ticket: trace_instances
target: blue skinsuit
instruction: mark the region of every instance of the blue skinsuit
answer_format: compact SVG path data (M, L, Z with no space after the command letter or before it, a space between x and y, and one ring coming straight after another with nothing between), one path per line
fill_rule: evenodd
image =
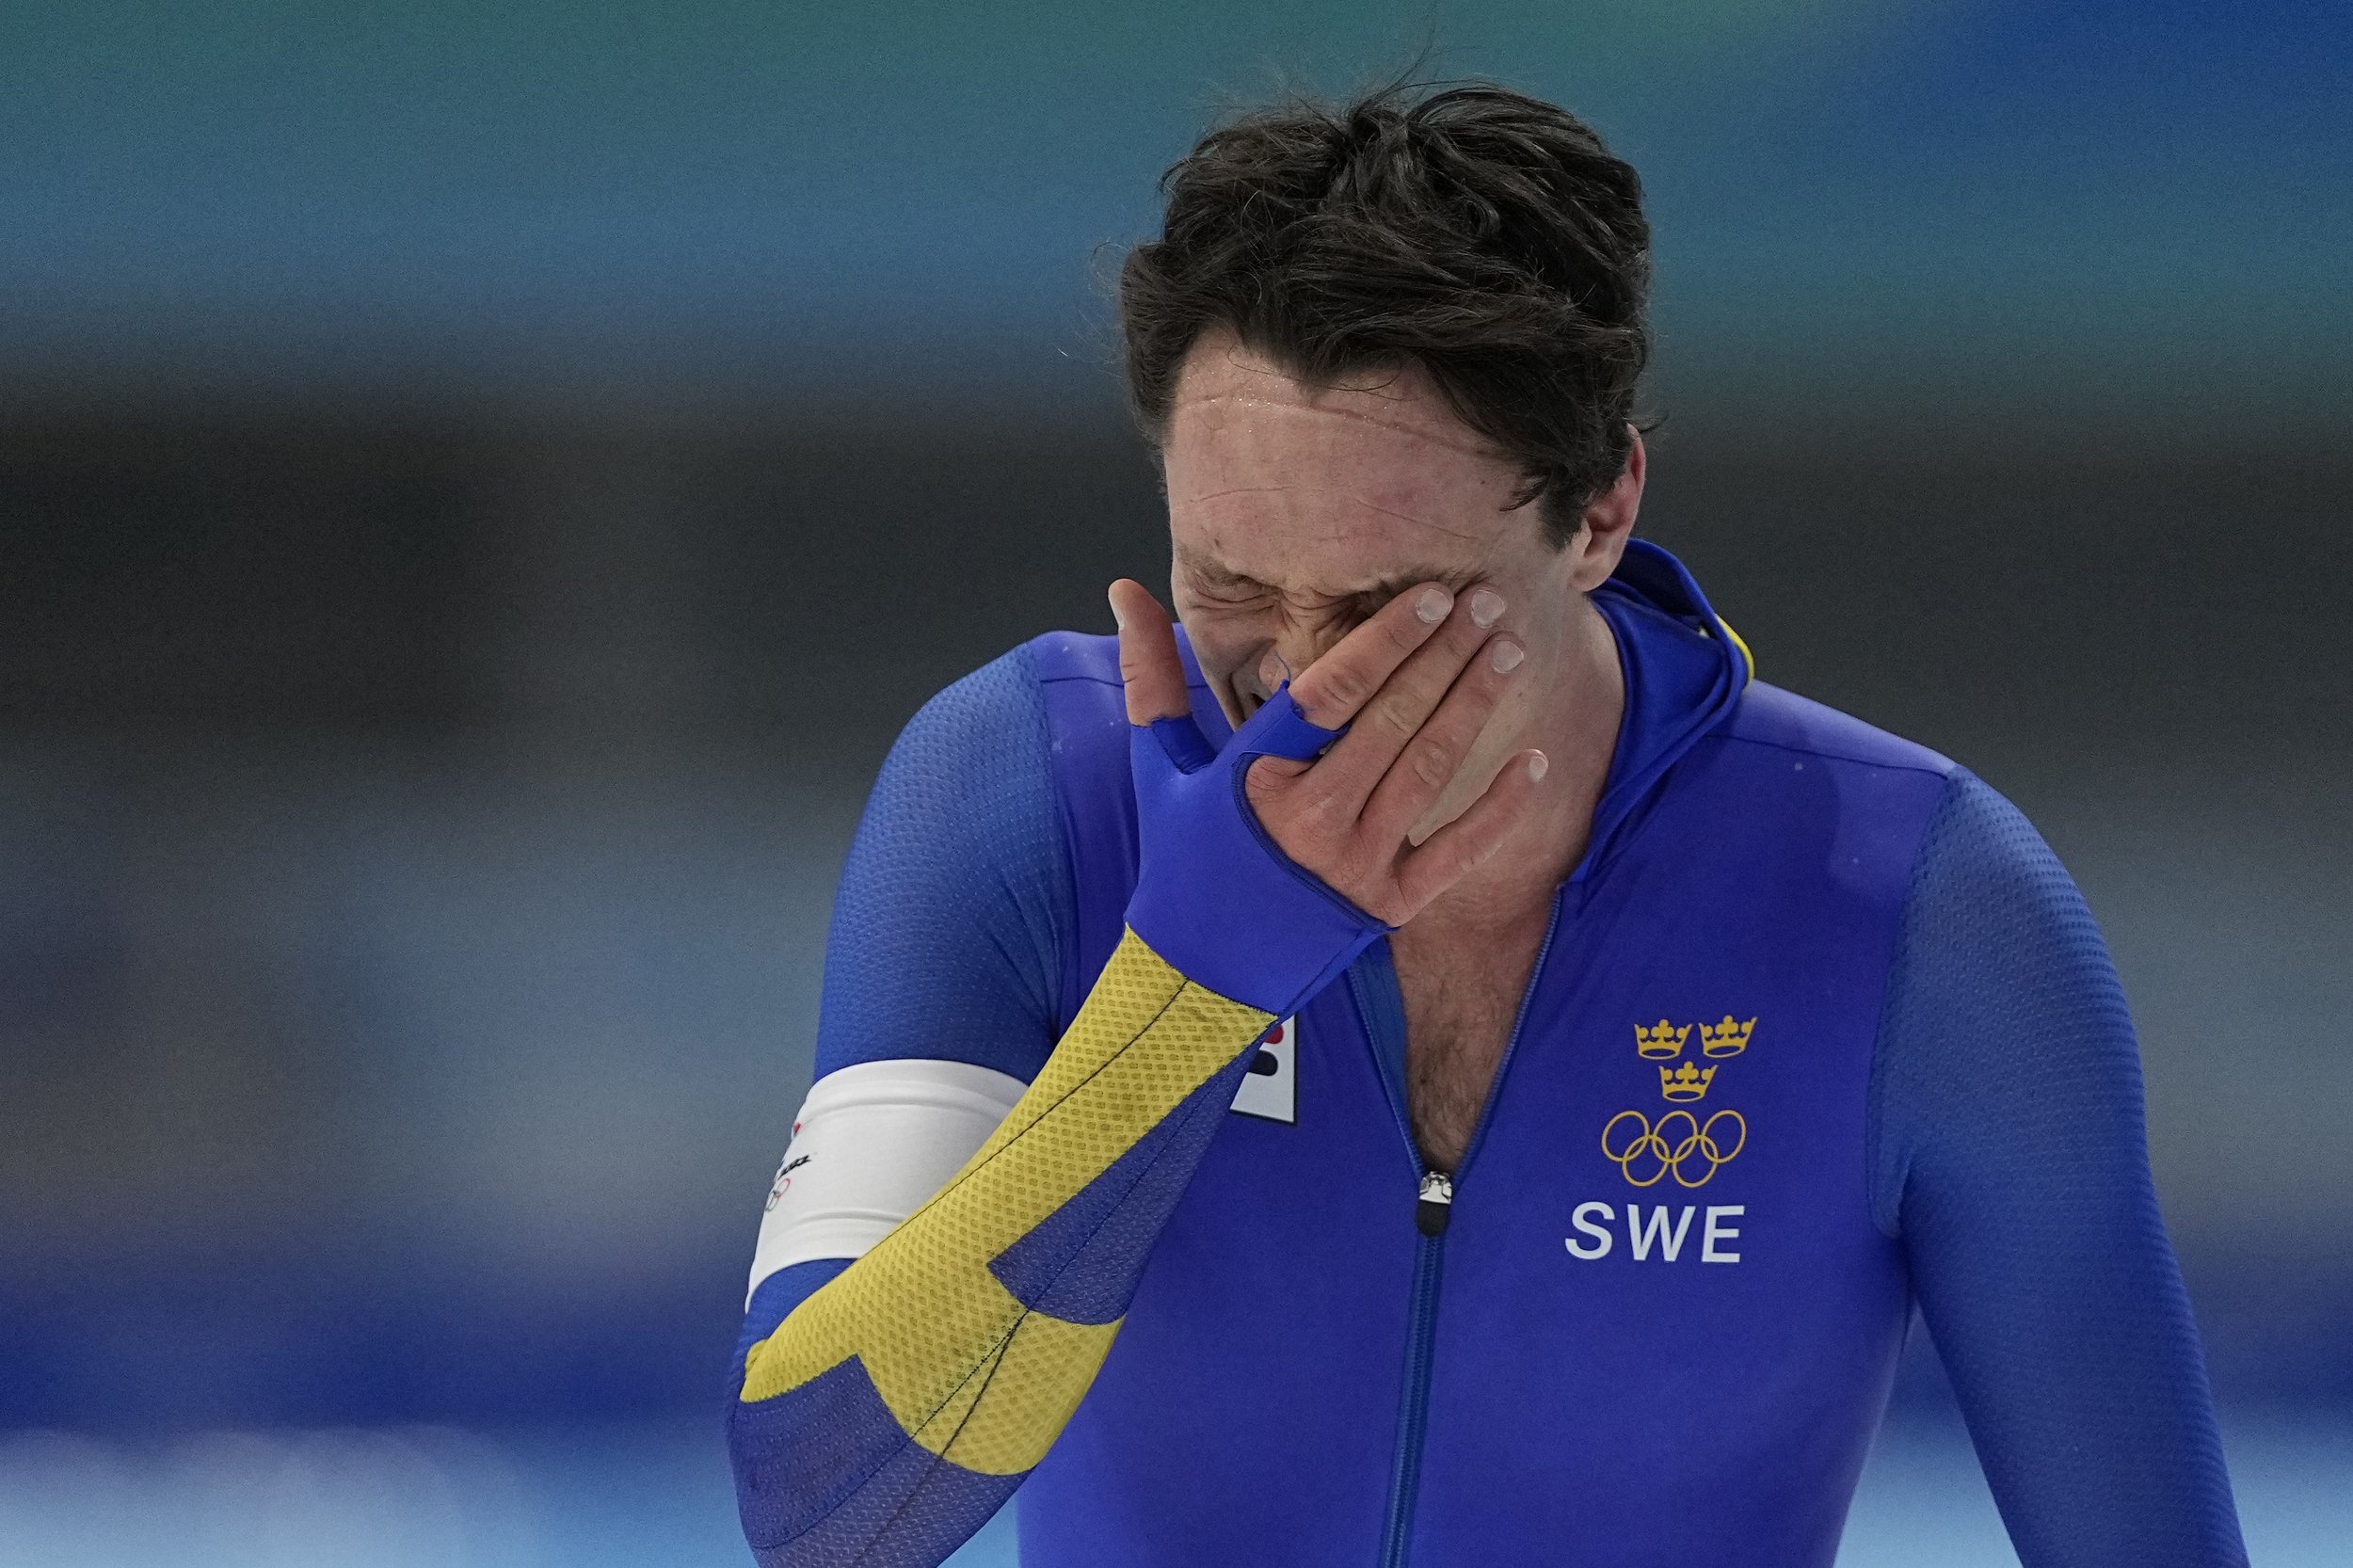
M1618 638L1627 711L1587 856L1563 888L1514 1033L1447 1206L1417 1203L1424 1175L1405 1116L1402 1006L1382 942L1302 1009L1291 1036L1294 1121L1226 1114L1160 1235L1094 1388L1020 1493L1026 1564L1828 1563L1916 1301L1940 1346L2025 1563L2226 1563L2243 1561L2192 1325L2146 1173L2137 1055L2115 976L2072 883L2008 803L1945 759L1758 682L1673 558L1639 542L1595 600ZM1108 638L1041 637L936 698L893 752L845 872L827 971L818 1071L921 1052L1033 1076L1121 936L1137 852L1115 650ZM840 1266L812 1262L770 1277L753 1299L744 1342L756 1341ZM1213 700L1195 686L1202 727L1225 733Z

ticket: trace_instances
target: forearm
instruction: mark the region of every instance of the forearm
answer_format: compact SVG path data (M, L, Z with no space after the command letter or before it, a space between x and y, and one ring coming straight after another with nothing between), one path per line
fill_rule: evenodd
M1242 1063L1273 1016L1190 983L1131 933L1120 944L1061 1043L1002 1125L933 1199L798 1306L746 1354L729 1432L747 1533L764 1565L844 1563L887 1539L895 1561L937 1561L986 1520L1061 1432L1103 1361L1153 1241L1217 1126Z

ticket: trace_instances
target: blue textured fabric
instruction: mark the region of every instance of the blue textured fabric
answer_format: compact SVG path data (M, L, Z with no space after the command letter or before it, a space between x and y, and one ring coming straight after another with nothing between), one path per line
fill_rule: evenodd
M2140 1067L2126 1001L2094 922L2073 881L2025 818L1982 781L1957 771L1923 842L1884 1010L1874 1080L1873 1205L1881 1227L1901 1240L1924 1319L1952 1380L1992 1488L2025 1566L2217 1564L2244 1559L2193 1320L2159 1212L2145 1152Z
M740 1512L748 1542L756 1548L772 1548L795 1539L837 1511L911 1442L875 1389L862 1363L853 1357L784 1396L751 1403L737 1402L730 1413L729 1440L735 1456Z
M760 1568L935 1568L995 1512L1018 1486L1021 1477L979 1474L946 1461L910 1440L876 1392L862 1362L853 1358L788 1395L735 1408L729 1431L743 1525Z
M730 1368L730 1393L741 1384L746 1358L754 1345L766 1338L801 1302L847 1267L848 1259L828 1258L804 1262L782 1269L761 1281L751 1295Z
M1031 650L1024 646L945 688L910 720L881 771L843 869L829 933L816 1051L818 1077L852 1064L913 1056L962 1061L1030 1080L1055 1043L1063 951L1072 939L1074 899L1052 780L1048 736Z
M1211 1078L1081 1192L992 1262L991 1272L1022 1304L1068 1322L1110 1323L1126 1313L1151 1248L1231 1103L1255 1048Z
M755 1549L759 1568L936 1568L986 1523L1010 1498L1025 1477L978 1474L936 1457L918 1445L907 1443L841 1506L805 1533L779 1546Z

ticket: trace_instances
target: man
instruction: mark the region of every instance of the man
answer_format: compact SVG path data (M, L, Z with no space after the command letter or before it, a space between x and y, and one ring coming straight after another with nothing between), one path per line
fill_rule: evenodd
M1513 92L1477 87L1260 113L1210 135L1171 175L1164 235L1129 257L1120 289L1131 395L1164 464L1182 640L1144 588L1112 586L1119 637L1043 636L947 690L913 721L886 767L844 873L828 958L817 1070L761 1231L730 1429L746 1532L764 1564L936 1563L1020 1485L1022 1556L1031 1564L1828 1563L1916 1301L1936 1338L2025 1563L2236 1563L2242 1557L2194 1331L2147 1176L2136 1049L2116 979L2074 888L2018 813L1949 760L1753 680L1749 654L1671 556L1631 537L1646 468L1631 404L1646 354L1647 232L1634 173L1567 113Z

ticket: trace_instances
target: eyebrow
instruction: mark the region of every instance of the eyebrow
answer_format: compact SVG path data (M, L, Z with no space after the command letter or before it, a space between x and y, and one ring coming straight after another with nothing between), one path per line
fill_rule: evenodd
M1458 592L1482 576L1477 569L1447 569L1417 565L1360 586L1337 591L1331 598L1369 598L1385 603L1408 588L1425 583L1436 583ZM1217 587L1258 587L1275 591L1273 584L1233 570L1197 552L1180 549L1173 552L1179 567Z

